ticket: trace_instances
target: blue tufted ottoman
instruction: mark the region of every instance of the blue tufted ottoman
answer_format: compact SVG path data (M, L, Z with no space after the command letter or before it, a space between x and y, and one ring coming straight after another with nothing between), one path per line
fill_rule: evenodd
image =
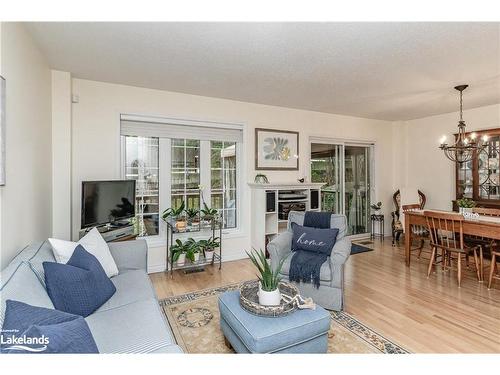
M230 291L219 295L220 325L226 339L237 353L327 353L328 333L330 326L330 314L318 305L315 310L298 310L286 316L277 318L265 317L259 317L248 312L241 307L239 301L239 291Z

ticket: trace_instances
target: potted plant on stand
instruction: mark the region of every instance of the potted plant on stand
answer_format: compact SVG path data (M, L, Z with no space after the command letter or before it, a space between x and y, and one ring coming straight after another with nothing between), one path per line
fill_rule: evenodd
M370 205L371 209L373 209L375 214L378 215L380 214L380 211L382 207L382 202L377 202L379 203L373 204Z
M173 244L172 245L170 249L171 253L172 261L176 263L177 266L184 266L186 257L187 250L187 246L179 239L176 239L175 243Z
M188 226L191 227L191 230L199 230L199 213L200 211L194 208L190 208L185 210L188 222Z
M207 262L209 262L213 260L214 253L216 248L218 248L220 245L219 237L211 237L211 238L207 240L203 240L199 241L199 242L201 249L204 253L205 258Z
M203 202L203 209L201 209L203 216L204 225L207 226L211 227L212 223L213 220L217 218L218 212L218 210L214 208L209 208L205 202Z
M192 238L189 238L185 243L186 249L187 249L186 253L186 257L192 262L195 263L199 261L201 248L199 242Z
M184 232L186 229L186 219L184 215L185 206L185 202L183 200L178 208L168 208L162 212L162 219L165 221L171 218L175 220L175 225L176 229L180 232Z
M266 306L275 306L280 304L281 298L281 294L279 290L279 283L281 279L280 272L286 257L282 258L278 265L277 269L273 271L268 261L265 256L265 254L262 250L258 251L254 249L252 252L247 254L259 272L257 276L259 280L259 293L258 291L259 304Z
M459 213L463 214L467 212L472 212L472 208L476 206L476 203L471 199L465 198L461 198L456 201L457 205L459 208Z

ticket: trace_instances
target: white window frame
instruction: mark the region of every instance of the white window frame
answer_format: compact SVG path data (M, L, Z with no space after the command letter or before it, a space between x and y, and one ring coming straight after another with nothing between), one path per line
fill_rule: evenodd
M171 206L171 139L179 138L174 135L171 138L159 137L159 234L142 237L147 240L150 246L163 245L166 239L166 225L161 218L161 215L164 210ZM243 142L236 142L236 156L237 160L236 177L236 228L223 229L222 233L227 238L232 238L241 237L244 233L242 226L242 201L244 197L243 177L245 165L243 158L245 146L245 136L243 126L238 124L231 124L232 129L236 126L240 128L243 133ZM203 197L209 206L211 206L211 186L210 141L206 140L200 140L200 184L204 186ZM124 137L120 135L120 166L121 178L123 179L125 175L125 144ZM191 237L197 239L206 237L205 230L200 232L180 233L175 237L180 239ZM219 124L215 122L202 122L197 120L195 124L219 128L227 128L227 124ZM183 125L190 124L193 120L168 119L168 122L177 125ZM208 157L202 157L205 153Z

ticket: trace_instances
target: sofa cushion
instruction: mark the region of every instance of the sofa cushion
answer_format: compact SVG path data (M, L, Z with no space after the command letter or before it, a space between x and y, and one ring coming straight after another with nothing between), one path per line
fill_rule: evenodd
M7 300L5 318L3 326L4 333L1 348L2 352L9 353L98 353L97 347L88 326L83 317L51 309L37 307L14 300ZM22 339L26 337L23 343L17 344L15 340Z
M117 266L112 256L108 245L100 233L97 228L93 228L83 237L77 242L68 241L50 238L49 241L52 246L55 258L58 263L62 263L64 264L68 262L77 246L80 245L84 247L87 251L96 257L105 271L108 277L112 277L119 273Z
M150 300L139 301L126 305L111 309L96 312L86 318L88 324L98 347L100 353L148 353L157 351L164 347L175 343L171 333L164 318L156 299L148 299Z
M155 294L152 285L146 272L142 270L133 270L124 272L110 279L116 288L116 293L105 303L97 310L97 312L106 310L129 304L133 302L155 298Z
M0 298L0 326L2 326L5 312L5 304L7 299L15 300L35 306L49 308L54 308L54 307L45 289L40 282L28 263L22 262L13 267L9 266L1 273ZM3 277L5 272L7 277Z
M86 317L103 305L115 293L116 288L107 276L98 259L93 255L88 252L79 244L66 264L61 264L53 262L43 262L45 277L47 291L56 309L70 313L80 315Z

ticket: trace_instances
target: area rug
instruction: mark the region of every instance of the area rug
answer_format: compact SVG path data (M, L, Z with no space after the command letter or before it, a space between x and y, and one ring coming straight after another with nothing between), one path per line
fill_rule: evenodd
M171 327L178 345L180 345L186 353L234 353L224 344L224 337L219 325L218 295L223 292L238 289L241 284L233 284L227 286L199 291L167 298L159 302L162 309ZM377 353L392 354L409 353L405 349L365 325L345 312L335 312L331 311L331 326L328 336L328 353Z
M351 247L351 255L367 252L372 251L375 249L371 246L373 246L373 242L365 240L366 241L352 242Z

